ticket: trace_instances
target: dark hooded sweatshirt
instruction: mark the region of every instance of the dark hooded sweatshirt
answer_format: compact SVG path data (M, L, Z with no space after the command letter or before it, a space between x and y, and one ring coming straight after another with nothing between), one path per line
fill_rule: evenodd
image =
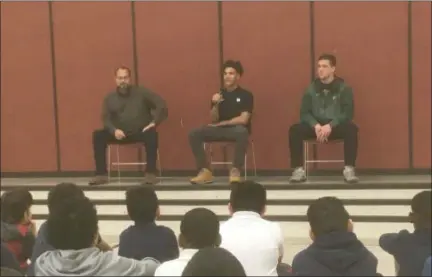
M14 255L18 261L22 270L25 270L27 267L27 260L31 257L33 246L35 241L35 237L31 230L30 226L26 225L18 224L12 224L1 222L1 239L3 243L5 243L8 248Z
M21 271L21 269L17 260L13 253L8 249L7 245L5 245L2 241L1 246L1 257L0 255L1 261L1 267L4 268L15 269L13 270Z
M411 233L407 230L403 230L398 233L393 233L385 234L380 237L379 243L382 249L392 255L393 255L399 267L398 276L420 276L425 262L429 256L431 256L431 229L419 229Z
M359 241L354 233L348 232L333 232L325 235L318 236L310 246L296 255L293 261L292 267L295 274L301 276L377 276L377 258Z

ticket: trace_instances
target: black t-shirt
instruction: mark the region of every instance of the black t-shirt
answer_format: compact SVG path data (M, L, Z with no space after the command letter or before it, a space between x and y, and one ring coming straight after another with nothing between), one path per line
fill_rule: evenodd
M252 114L253 110L254 102L253 94L250 92L238 86L234 91L229 92L223 89L221 92L224 101L220 102L218 107L219 117L219 121L229 120L236 117L241 115L242 112L248 112ZM250 120L246 127L247 127L250 133Z

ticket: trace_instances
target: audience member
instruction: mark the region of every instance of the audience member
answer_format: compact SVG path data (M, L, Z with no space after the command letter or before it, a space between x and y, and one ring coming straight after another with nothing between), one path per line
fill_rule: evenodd
M14 254L20 265L21 270L26 270L27 266L27 261L31 256L32 251L35 240L36 229L35 225L32 221L31 207L33 203L33 198L29 191L22 189L14 189L16 190L9 191L3 194L1 198L1 241L5 243L10 251Z
M154 259L149 259L142 261L138 261L118 256L112 251L103 252L96 247L98 236L98 222L96 209L88 198L85 197L71 201L58 206L56 210L52 211L49 215L47 222L46 232L48 243L58 250L48 251L40 255L35 263L34 270L36 276L63 276L67 275L74 276L151 276L154 272L158 264Z
M182 249L180 253L179 258L171 261L164 262L155 272L155 276L181 276L187 264L200 249L210 247L217 247L220 245L219 222L217 215L213 212L205 208L196 208L187 212L184 216L181 222L180 227L179 244Z
M208 248L204 248L198 251L187 264L183 272L182 276L247 276L243 267L238 259L230 252L223 248L217 248L212 247Z
M21 269L19 264L15 256L14 255L2 241L1 246L1 254L0 259L1 257L1 263L0 267L12 269L20 271Z
M432 257L429 257L426 261L424 265L423 271L422 272L422 276L427 277L428 277L432 276L431 270L432 264Z
M83 191L80 187L73 183L61 183L50 189L48 196L48 210L49 214L56 210L60 209L60 206L71 201L75 201L84 197L85 196ZM52 250L56 250L53 246L48 243L47 238L47 222L45 221L39 228L33 250L31 257L31 263L28 269L27 274L31 276L34 275L34 264L37 258L43 253ZM112 250L107 243L103 241L99 235L97 247L104 251Z
M403 230L398 233L385 234L381 236L379 242L382 249L394 256L396 262L399 268L398 276L420 276L425 262L428 257L431 256L431 191L423 191L414 196L411 202L411 212L409 216L411 222L414 226L414 231L412 234L407 230Z
M366 248L357 238L353 231L353 225L347 212L341 200L334 197L324 197L316 200L308 207L307 216L311 228L310 235L313 242L310 246L300 252L294 257L292 267L295 274L302 276L377 276L377 258L370 252Z
M21 272L15 269L8 268L6 267L1 267L0 277L1 276L24 276Z
M228 208L232 217L221 226L221 247L228 250L240 261L248 276L278 276L277 268L283 257L283 235L279 224L275 222L271 222L266 220L261 217L265 213L266 205L266 189L260 184L250 181L246 181L241 183L234 183L231 190L230 201Z
M156 194L153 188L149 186L139 186L129 189L126 193L126 202L128 214L131 220L135 223L121 233L118 252L120 256L140 260L146 257L151 257L162 262L178 258L179 254L179 250L177 240L173 231L168 227L156 225L155 220L160 214L158 199Z

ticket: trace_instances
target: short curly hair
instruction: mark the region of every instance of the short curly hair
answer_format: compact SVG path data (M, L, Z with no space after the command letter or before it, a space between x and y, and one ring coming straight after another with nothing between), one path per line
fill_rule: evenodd
M62 250L76 250L88 248L94 245L98 232L98 222L97 213L94 204L86 197L73 201L69 201L60 206L49 214L47 222L47 240L54 248Z
M235 69L237 73L241 76L244 74L244 70L242 65L240 61L228 60L223 64L222 69L222 74L224 74L226 68L231 68Z
M54 186L56 187L51 188L48 194L48 209L50 213L65 203L65 201L73 201L73 200L81 198L85 196L83 191L80 187L73 183L61 183Z
M129 189L126 193L126 201L127 211L129 216L132 221L136 222L146 223L155 221L156 217L157 210L159 207L158 199L156 194L153 188L149 186L137 186Z
M185 213L181 221L180 226L180 231L181 235L187 243L190 248L200 249L206 247L211 247L217 245L219 242L219 226L220 228L219 220L216 214L212 211L208 209L204 208L195 208Z
M25 214L31 207L33 203L33 198L31 194L28 190L22 188L18 188L10 191L5 192L1 197L1 221L11 224L17 224L21 222L24 218Z

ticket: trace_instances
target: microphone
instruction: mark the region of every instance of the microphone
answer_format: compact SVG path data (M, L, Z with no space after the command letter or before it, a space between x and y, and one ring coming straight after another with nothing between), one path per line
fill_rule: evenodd
M222 87L219 91L219 94L221 98L219 102L218 103L222 102L224 99L223 95L224 91L224 90Z
M222 88L221 88L218 93L220 97L219 101L215 102L212 98L211 105L213 107L217 106L224 100L223 95L224 89Z

